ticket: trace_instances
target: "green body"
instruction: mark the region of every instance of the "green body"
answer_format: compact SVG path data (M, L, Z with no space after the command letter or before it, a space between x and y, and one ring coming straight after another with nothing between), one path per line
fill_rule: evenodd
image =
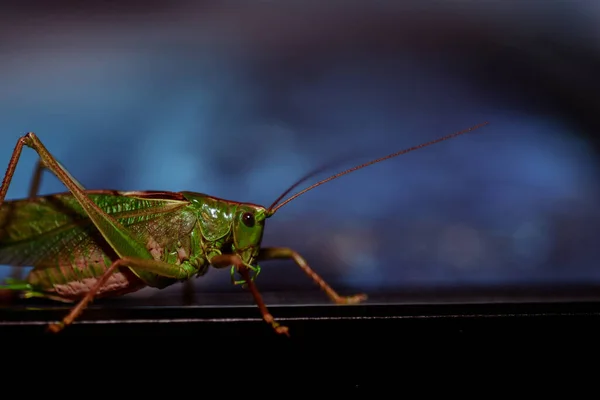
M163 288L193 276L205 274L213 256L221 254L238 254L244 262L253 265L260 249L265 220L267 213L265 208L258 205L229 201L193 192L120 192L118 191L85 191L91 200L126 229L130 236L122 240L132 239L146 248L145 257L181 267L187 275L176 278L162 276L152 272L124 266L112 275L97 293L97 297L118 295L135 291L147 286ZM0 208L0 264L18 266L34 266L26 279L29 295L45 296L67 300L75 300L83 297L119 256L112 249L76 198L70 192L27 199L4 202Z
M86 190L52 155L34 133L30 132L18 139L0 189L0 264L33 267L25 282L10 283L0 288L21 291L25 297L41 296L64 301L80 301L61 322L48 325L51 332L58 332L73 321L93 298L130 293L146 286L161 288L204 274L211 265L217 268L232 267L232 274L236 271L242 275L256 302L264 319L279 334L288 334L288 328L277 323L267 309L250 273L259 271L255 263L259 260L292 259L336 304L355 304L366 299L364 294L342 297L311 269L304 259L292 249L281 247L261 248L265 220L283 206L299 196L331 180L365 167L462 134L477 128L477 126L351 168L322 180L282 201L283 196L314 173L301 179L284 192L268 209L254 204L233 202L193 192L141 192L95 191ZM40 157L28 199L6 202L5 197L24 146L34 149ZM67 188L67 193L44 196L36 196L42 169L50 170Z

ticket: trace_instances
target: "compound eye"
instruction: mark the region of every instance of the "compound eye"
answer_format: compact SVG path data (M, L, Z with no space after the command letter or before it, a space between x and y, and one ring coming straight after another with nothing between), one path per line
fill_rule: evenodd
M248 227L253 227L255 223L254 215L252 213L248 212L247 212L242 215L242 220L244 224Z

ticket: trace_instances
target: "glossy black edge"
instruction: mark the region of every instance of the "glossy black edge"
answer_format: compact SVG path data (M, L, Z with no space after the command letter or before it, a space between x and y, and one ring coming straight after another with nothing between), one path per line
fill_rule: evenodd
M270 299L269 310L279 322L289 327L292 341L316 340L340 348L351 341L361 346L428 337L442 339L472 337L532 338L571 335L579 337L600 337L600 290L597 286L577 287L500 288L483 290L466 288L419 290L380 295L367 304L347 306L302 304L302 296L292 296L288 293L265 293L265 299ZM182 305L180 296L143 300L123 298L94 303L76 322L57 336L46 333L45 327L49 322L61 319L69 311L69 306L52 302L22 301L0 307L0 336L17 340L33 337L118 336L193 336L197 339L217 341L246 337L280 340L263 320L246 292L234 295L224 294L225 298L242 304L227 306L203 305ZM278 297L295 300L293 305L278 305Z
M281 324L288 325L293 338L317 338L330 341L340 337L352 341L376 340L426 336L446 337L460 335L493 336L502 334L505 339L509 337L546 337L565 333L581 335L600 335L600 302L555 302L551 303L382 305L348 306L274 306L269 309ZM90 308L75 324L62 331L61 336L130 335L138 336L192 335L199 339L217 339L241 337L276 337L274 333L261 319L256 308L252 306L232 307L127 307L116 309ZM33 309L25 310L5 309L0 312L0 335L17 337L48 335L44 329L47 323L61 318L66 314L64 309Z

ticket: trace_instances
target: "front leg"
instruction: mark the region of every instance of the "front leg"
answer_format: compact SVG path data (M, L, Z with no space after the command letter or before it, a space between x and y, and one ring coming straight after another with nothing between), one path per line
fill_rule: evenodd
M289 337L288 327L279 324L270 313L265 305L261 295L249 273L252 267L243 262L243 261L237 254L222 254L211 257L210 262L215 268L227 268L233 265L242 276L251 292L264 320L279 334L284 334Z
M291 259L323 290L324 290L330 299L337 304L355 304L363 301L367 299L367 294L361 294L345 297L341 296L328 285L317 273L312 270L308 264L298 253L291 249L279 247L273 248L262 248L257 258L259 260L286 259Z

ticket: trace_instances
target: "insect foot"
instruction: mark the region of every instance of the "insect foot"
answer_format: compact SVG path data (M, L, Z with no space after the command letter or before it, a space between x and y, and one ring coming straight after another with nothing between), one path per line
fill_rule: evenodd
M274 319L272 315L267 313L263 317L264 320L273 327L277 334L283 334L289 337L289 328L286 326L281 325L277 322Z
M63 330L65 326L64 323L60 322L61 323L57 323L49 324L47 328L47 331L53 333L58 333Z
M274 328L277 334L283 334L287 336L288 337L290 337L289 330L287 326L277 325L279 326L274 326Z
M340 305L347 304L357 304L366 300L367 300L368 296L365 294L358 294L358 295L343 297L338 296L338 297L333 298L333 300L336 304Z

